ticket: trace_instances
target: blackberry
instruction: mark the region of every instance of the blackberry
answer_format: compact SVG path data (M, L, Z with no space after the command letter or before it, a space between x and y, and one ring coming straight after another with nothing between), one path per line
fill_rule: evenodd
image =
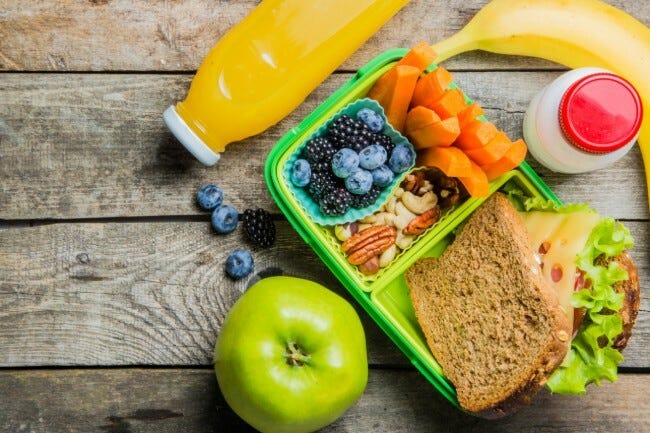
M337 178L330 172L312 172L310 183L308 187L308 192L309 194L315 202L319 202L320 198L338 186L338 182Z
M322 162L330 162L336 150L331 142L326 137L315 137L307 142L301 153L305 159L313 165Z
M344 114L334 120L328 129L328 136L335 148L339 149L345 147L350 148L358 152L370 144L373 133L365 123L354 119Z
M381 133L376 133L378 134L374 134L373 140L373 144L378 144L386 149L387 155L390 156L393 149L394 149L395 145L392 141L390 137L388 135Z
M322 161L316 162L311 164L311 168L312 172L330 172L331 170L331 160L329 161Z
M361 195L353 195L352 200L350 204L353 208L359 209L367 207L375 203L375 202L383 190L375 185L373 185L369 191L365 194Z
M374 134L367 128L358 130L349 138L346 145L355 151L359 152L365 148L372 144L372 139Z
M274 223L269 212L263 209L260 208L256 209L246 209L243 214L242 221L245 231L249 239L254 243L262 247L269 247L275 242L276 231Z
M321 197L319 205L322 213L328 216L342 215L348 210L353 200L352 194L351 194L344 188L336 187Z
M354 128L354 120L348 116L344 114L333 121L328 128L328 136L331 142L338 148L345 147L344 143L348 135L351 135Z

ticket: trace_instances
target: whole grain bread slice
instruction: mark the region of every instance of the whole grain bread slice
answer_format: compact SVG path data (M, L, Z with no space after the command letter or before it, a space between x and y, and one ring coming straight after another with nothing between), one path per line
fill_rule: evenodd
M420 259L406 272L406 279L417 317L432 353L456 388L459 402L464 409L484 418L497 418L513 412L530 401L565 357L570 343L572 325L559 306L557 295L542 276L521 217L504 195L496 193L482 204L468 220L456 238L439 259L429 258Z

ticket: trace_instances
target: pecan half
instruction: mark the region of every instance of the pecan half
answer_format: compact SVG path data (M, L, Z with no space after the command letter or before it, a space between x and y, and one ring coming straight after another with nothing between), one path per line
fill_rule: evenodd
M354 265L359 265L364 263L373 257L383 252L395 243L396 236L396 232L395 228L385 225L380 225L368 228L354 235L344 242L342 246L342 251L348 254L348 261Z
M403 230L402 233L406 235L418 235L422 233L436 222L440 217L440 208L437 206L414 218Z
M370 243L376 240L390 232L391 227L384 225L379 225L377 226L370 227L356 233L348 239L342 244L341 249L344 252L352 251L364 246L365 244Z

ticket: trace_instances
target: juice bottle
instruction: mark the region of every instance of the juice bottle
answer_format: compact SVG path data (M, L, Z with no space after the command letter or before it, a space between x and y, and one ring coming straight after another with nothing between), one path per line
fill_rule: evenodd
M305 97L405 4L409 0L263 0L247 17L229 31L210 51L194 77L185 100L167 109L163 116L168 128L191 153L206 165L214 165L227 144L259 133L278 122L297 107Z

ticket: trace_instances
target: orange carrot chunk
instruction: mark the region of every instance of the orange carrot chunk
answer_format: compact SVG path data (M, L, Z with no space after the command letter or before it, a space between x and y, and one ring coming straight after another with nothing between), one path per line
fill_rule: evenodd
M490 122L483 122L479 120L472 120L461 131L461 133L456 141L456 145L463 150L467 150L484 147L496 135L498 131L495 125Z
M484 147L465 150L466 155L479 165L485 165L497 162L507 151L512 145L512 143L505 133L500 130Z
M471 176L471 161L461 150L452 146L450 147L434 147L428 148L418 153L417 164L421 166L436 167L443 171L448 177Z
M520 138L512 143L512 145L500 159L494 163L481 166L489 181L491 181L511 170L515 168L524 161L526 155L527 149L525 142Z
M421 74L437 57L437 54L430 45L423 41L414 46L396 65L403 65L412 66L418 68Z
M426 106L433 109L442 119L444 119L455 116L466 107L465 99L462 92L458 89L449 89L444 91L442 96L432 104L427 104Z
M486 175L481 168L473 162L471 162L470 174L467 176L459 176L458 179L463 185L471 197L484 197L489 195L489 183Z
M417 79L420 74L419 69L412 66L400 65L394 67L377 80L371 89L367 96L372 99L375 99L384 109L387 118L390 124L397 130L401 132L403 131L409 105Z
M460 124L461 128L463 128L469 123L474 120L479 116L484 114L483 109L476 103L472 103L459 112L457 116Z
M416 149L423 149L431 147L440 146L446 147L451 145L456 139L460 133L460 128L457 117L450 117L450 118L435 122L418 129L412 130L406 129L406 134L410 139Z
M443 94L446 88L450 85L453 80L452 74L442 67L439 67L425 75L418 80L411 103L412 108L419 105L427 105L431 104L440 98Z
M438 116L436 112L428 108L422 106L418 106L410 110L407 115L405 123L405 130L407 134L409 130L411 131L422 128L429 125L441 121L440 117Z

